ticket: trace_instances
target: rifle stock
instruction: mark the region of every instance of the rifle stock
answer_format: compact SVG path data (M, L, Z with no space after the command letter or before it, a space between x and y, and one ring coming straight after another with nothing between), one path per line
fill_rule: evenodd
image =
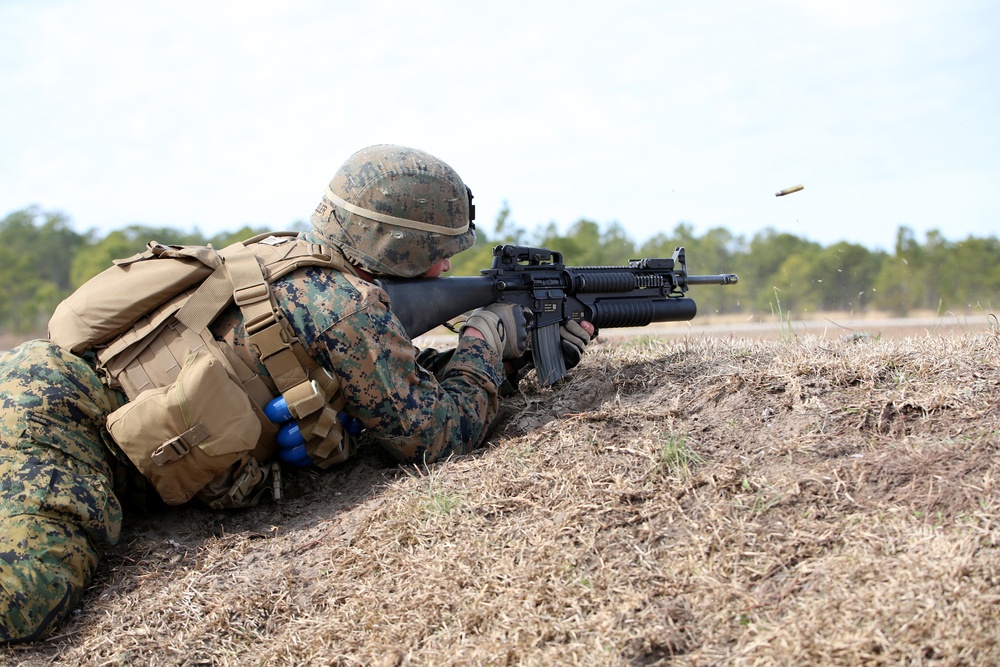
M409 336L414 338L467 312L494 302L496 297L493 281L486 276L473 277L462 277L402 279L380 279L376 282L387 292L391 300L391 309Z
M738 279L734 273L688 277L684 247L677 248L672 258L649 258L630 261L627 266L565 267L561 253L542 248L502 245L494 249L492 266L477 277L456 277L406 280L380 279L378 283L390 297L392 310L412 339L468 311L497 302L513 302L532 312L529 325L534 365L541 385L552 384L566 375L560 344L559 326L569 319L586 320L598 328L639 327L655 322L692 320L698 311L695 301L685 295L690 285L734 285Z

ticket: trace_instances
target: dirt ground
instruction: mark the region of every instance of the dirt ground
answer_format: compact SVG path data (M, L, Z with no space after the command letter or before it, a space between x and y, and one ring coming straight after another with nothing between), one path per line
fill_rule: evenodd
M369 446L358 459L326 472L286 471L284 501L230 514L189 508L131 519L121 544L107 555L94 585L73 617L45 641L0 652L9 664L42 665L900 665L1000 665L1000 335L992 318L974 327L906 334L831 326L821 334L785 330L759 337L724 332L601 338L566 382L544 389L529 378L505 405L485 450L425 468L395 466Z

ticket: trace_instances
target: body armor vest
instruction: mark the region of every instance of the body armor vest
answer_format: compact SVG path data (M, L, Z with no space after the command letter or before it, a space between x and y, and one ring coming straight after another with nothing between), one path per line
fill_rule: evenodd
M270 283L302 266L317 266L353 273L353 268L336 249L300 240L293 232L264 234L219 250L202 246L167 246L151 241L144 252L120 261L83 285L57 307L49 324L49 338L78 355L90 351L107 386L125 393L129 402L108 416L108 428L114 440L169 505L197 498L216 508L254 505L272 470L263 465L275 456L278 426L265 416L265 406L275 398L272 387L230 347L214 339L208 325L233 302L241 309L249 345L264 366L302 434L309 459L323 468L346 459L352 452L352 442L337 414L345 408L339 381L333 373L317 365L306 352L271 293Z

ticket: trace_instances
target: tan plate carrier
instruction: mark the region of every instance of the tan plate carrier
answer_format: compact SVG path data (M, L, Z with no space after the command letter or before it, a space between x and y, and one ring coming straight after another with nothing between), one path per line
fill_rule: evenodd
M77 354L91 350L108 386L123 391L130 401L109 416L108 426L114 440L169 504L179 504L196 497L214 507L239 507L254 504L265 488L270 469L262 464L275 457L277 427L262 412L277 390L285 399L299 425L312 461L323 468L348 458L354 445L336 416L345 406L338 378L309 357L271 293L270 283L300 267L315 266L353 273L353 267L334 249L300 240L292 231L262 234L219 250L206 246L174 246L150 242L144 252L121 260L83 285L57 307L48 327L51 341ZM270 382L246 364L229 345L216 341L208 327L223 310L234 302L241 309L249 343L270 377Z

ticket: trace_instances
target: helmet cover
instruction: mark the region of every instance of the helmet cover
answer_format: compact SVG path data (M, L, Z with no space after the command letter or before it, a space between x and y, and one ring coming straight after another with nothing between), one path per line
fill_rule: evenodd
M310 220L314 230L321 240L337 247L354 263L371 273L407 277L419 276L436 263L472 246L475 240L471 192L452 168L441 160L423 151L396 145L378 145L362 149L347 159L334 176Z

